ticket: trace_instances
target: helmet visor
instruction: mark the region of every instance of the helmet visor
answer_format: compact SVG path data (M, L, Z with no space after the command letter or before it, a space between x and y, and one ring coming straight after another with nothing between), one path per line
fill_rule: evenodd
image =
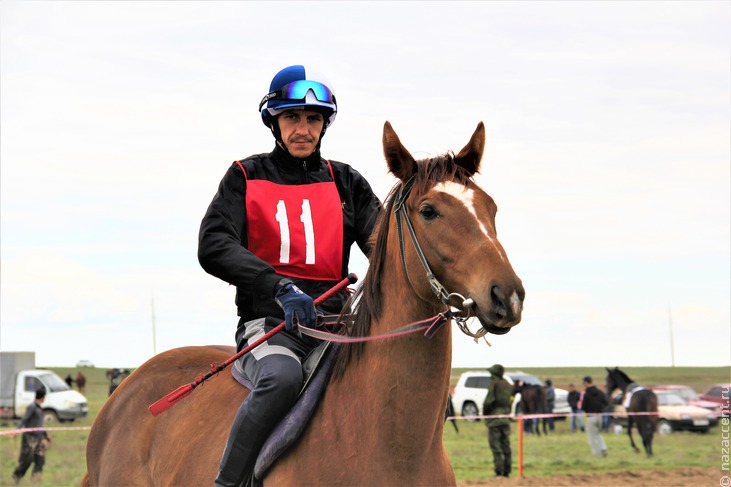
M297 80L286 85L279 90L271 92L264 97L260 103L259 110L270 100L304 100L307 96L308 91L312 91L318 101L328 103L335 103L334 95L328 87L321 83L315 81L305 80Z

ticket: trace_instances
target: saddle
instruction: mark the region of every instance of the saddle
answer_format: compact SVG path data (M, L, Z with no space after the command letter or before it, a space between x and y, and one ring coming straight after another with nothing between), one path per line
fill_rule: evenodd
M262 447L257 458L253 474L258 479L262 479L266 471L275 461L281 455L299 439L311 418L327 384L334 365L339 344L325 341L310 352L302 364L305 377L305 381L295 404L274 428L272 432ZM239 358L231 369L233 377L241 384L251 390L253 385L244 372Z
M622 404L628 410L632 395L636 392L640 391L645 389L645 387L636 383L632 382L626 388L623 399Z

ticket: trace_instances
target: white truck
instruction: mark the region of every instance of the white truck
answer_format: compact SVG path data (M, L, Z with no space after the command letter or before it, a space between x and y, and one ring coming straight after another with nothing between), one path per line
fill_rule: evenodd
M88 413L88 403L86 398L79 392L72 390L54 371L35 369L35 352L18 352L0 351L0 417L8 419L21 418L30 404L35 400L35 391L42 386L47 392L44 402L40 405L44 411L44 419L46 423L70 421L85 417Z

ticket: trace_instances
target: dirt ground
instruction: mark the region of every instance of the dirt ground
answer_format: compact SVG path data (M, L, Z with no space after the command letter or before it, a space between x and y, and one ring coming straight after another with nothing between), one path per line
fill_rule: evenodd
M477 487L500 486L509 487L513 486L528 487L540 486L545 487L572 487L588 485L606 487L638 486L645 487L670 487L674 486L685 487L719 486L724 487L731 486L731 472L723 472L718 469L710 468L683 468L670 470L640 470L617 473L595 474L575 474L540 477L508 478L498 478L475 482L467 482L459 483L457 487ZM725 479L721 480L726 475Z

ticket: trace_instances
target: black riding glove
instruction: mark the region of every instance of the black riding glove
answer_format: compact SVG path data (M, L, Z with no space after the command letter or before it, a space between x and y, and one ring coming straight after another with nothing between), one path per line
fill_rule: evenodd
M316 324L317 315L312 298L306 294L290 281L281 287L275 296L275 300L284 311L285 317L285 328L289 331L293 331L298 323L304 326L311 327Z

